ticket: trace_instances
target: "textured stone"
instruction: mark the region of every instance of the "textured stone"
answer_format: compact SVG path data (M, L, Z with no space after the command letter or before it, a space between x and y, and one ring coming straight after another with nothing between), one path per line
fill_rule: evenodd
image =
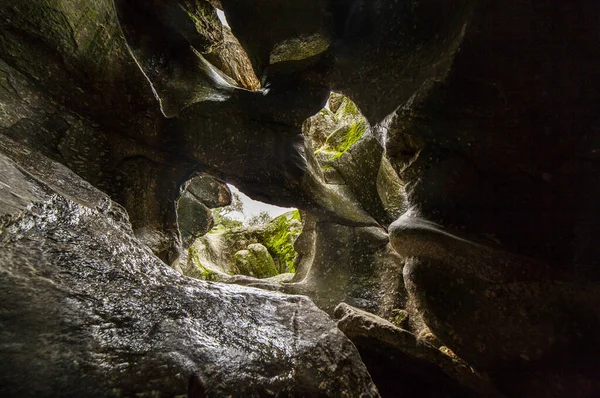
M340 329L354 342L370 370L371 374L385 396L397 396L406 395L418 397L432 396L439 397L502 397L486 376L478 373L446 347L439 349L419 339L413 334L377 316L342 303L334 310Z
M274 262L266 247L258 243L248 245L247 249L239 251L234 255L235 261L235 267L238 274L261 278L271 277L277 274L277 270Z
M1 298L0 351L3 359L0 365L0 383L4 395L30 397L53 396L118 396L147 395L203 397L207 394L235 396L262 395L297 396L379 396L354 347L325 315L306 298L267 292L249 288L209 283L182 277L164 264L135 239L123 209L64 167L4 139L0 159L1 174L0 205L1 212L0 246Z
M206 174L202 174L194 177L185 184L185 189L177 201L177 220L180 233L181 231L182 241L185 248L189 247L195 239L206 234L214 225L212 214L210 209L225 206L231 204L231 193L227 185Z
M544 396L560 396L565 384L585 380L591 391L598 391L599 386L593 374L600 366L596 355L600 347L597 331L600 324L600 314L598 310L600 287L594 283L573 280L534 260L515 255L453 234L432 223L408 214L393 223L390 229L391 243L398 253L409 259L403 269L406 288L426 323L437 337L460 356L483 371L488 372L501 390L510 395L522 395L536 389ZM545 386L537 386L543 377L556 381ZM520 370L519 378L507 370L507 366ZM566 358L573 362L566 369ZM578 389L578 395L587 390Z
M303 218L305 225L296 245L299 256L296 265L297 273L293 283L284 285L284 291L292 293L308 295L321 308L331 314L336 306L341 302L345 302L356 307L385 316L389 315L393 308L403 307L407 298L402 279L402 259L388 246L388 237L383 229L374 227L354 228L333 223L313 221L308 216Z

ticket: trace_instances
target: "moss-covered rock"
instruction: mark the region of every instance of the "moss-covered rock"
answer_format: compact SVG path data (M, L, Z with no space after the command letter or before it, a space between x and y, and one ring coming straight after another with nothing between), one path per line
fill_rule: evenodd
M328 167L330 162L338 159L362 137L368 128L368 123L354 102L342 95L337 93L331 93L329 100L329 107L324 109L308 120L304 127L305 134L311 138L311 143L316 155L321 158L320 162L322 167Z
M249 244L248 249L239 251L234 255L236 272L239 274L260 278L272 277L278 274L274 261L266 247L259 243Z
M264 233L263 243L273 257L277 267L278 273L295 272L294 262L297 256L297 254L294 248L294 243L302 230L302 224L300 218L300 214L298 210L293 210L273 219L266 227Z
M346 126L344 126L336 130L328 136L323 146L318 149L316 153L324 153L331 161L339 159L345 153L356 143L362 138L367 129L367 125L366 121L359 121Z
M185 275L202 279L206 279L205 270L217 273L217 280L223 280L232 275L239 274L263 278L286 273L295 272L295 262L297 255L294 245L295 241L302 231L299 210L293 210L275 218L266 224L251 227L239 226L232 228L220 225L195 241L189 251L189 258L187 266L183 271ZM260 270L255 273L251 249L258 246L264 247L269 258L267 272L262 272L263 267L259 266ZM248 266L247 261L253 263Z

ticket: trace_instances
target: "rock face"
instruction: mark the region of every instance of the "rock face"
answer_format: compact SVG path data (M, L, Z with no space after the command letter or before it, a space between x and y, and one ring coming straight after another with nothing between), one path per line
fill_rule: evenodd
M134 237L123 209L64 167L8 140L0 143L1 191L0 269L3 275L0 289L2 321L0 335L0 385L4 396L110 396L153 395L202 397L207 396L340 396L379 396L354 347L325 315L305 298L228 285L218 285L182 277L162 263Z
M436 225L407 214L392 224L390 229L392 245L402 255L410 259L404 267L404 279L407 289L427 324L440 339L471 364L490 375L507 394L521 396L537 391L544 396L561 396L573 379L584 380L589 390L577 391L582 396L600 388L594 375L600 368L595 358L600 348L597 332L600 322L600 285L568 278L544 264L454 235ZM522 372L519 377L505 371L508 363ZM554 382L541 382L546 378ZM567 358L572 362L565 366Z
M600 81L597 64L598 35L587 33L599 11L599 4L589 1L538 6L533 2L509 1L485 1L463 14L458 7L443 18L445 24L416 23L417 28L429 26L426 37L433 38L429 45L420 46L420 53L435 54L437 67L443 65L449 56L453 58L452 67L418 83L419 87L410 92L410 100L389 104L396 108L380 126L387 139L387 150L406 185L409 203L419 208L422 217L448 227L463 229L472 235L493 236L508 251L536 258L556 268L598 280L599 250L593 242L598 233L598 213L590 208L600 195L596 178L600 167L596 155L598 144L597 88ZM450 44L454 38L460 39L460 51L440 51L438 46ZM424 4L411 17L420 22L427 8ZM361 104L360 96L351 96L371 121L371 112ZM444 34L441 29L453 23L454 34ZM422 73L434 71L432 65L421 69ZM377 90L382 102L387 97ZM403 85L400 80L394 78L394 84ZM521 16L517 22L512 17L517 14ZM377 31L383 35L383 24ZM446 37L438 42L435 37Z
M3 296L7 306L3 333L8 391L17 395L51 395L48 389L77 386L72 395L101 395L94 385L114 385L114 394L130 395L126 381L169 395L183 391L192 374L191 395L238 393L244 385L266 395L268 384L289 395L318 395L322 384L333 395L375 394L351 346L331 327L324 315L302 299L185 279L165 269L147 249L172 266L181 265L187 238L197 236L211 225L206 203L185 187L200 172L233 184L254 198L303 210L305 227L296 244L299 255L293 283L281 284L274 280L242 283L306 294L330 314L341 300L407 327L406 333L368 314L347 312L340 325L352 336L380 383L398 383L405 364L406 345L414 336L459 357L507 396L584 397L600 395L598 284L600 280L600 213L595 209L600 199L600 75L599 1L447 0L426 1L270 0L24 0L0 2L0 143L4 147L2 198ZM241 359L231 350L217 353L223 333L261 330L263 320L280 337L305 333L292 348L267 331L245 334L237 352L248 353L253 345L266 348ZM485 391L463 378L449 375L442 363L426 358L424 367L458 394ZM39 177L64 170L33 151L66 166L128 210L135 241L119 207L71 173L52 181ZM364 123L333 118L349 102L331 91L349 98L364 117ZM64 364L50 369L50 359L83 367L76 381ZM223 29L211 4L225 10L232 30ZM220 377L237 364L249 371L232 380ZM402 389L400 384L386 386L385 393L395 397ZM333 372L335 385L328 384L320 370ZM296 367L289 383L276 378ZM310 371L298 364L313 353ZM176 322L188 325L188 334L181 334ZM38 377L24 379L32 367ZM15 149L11 139L28 149ZM218 317L205 309L218 308ZM329 112L321 111L329 98Z
M354 228L333 223L319 222L306 215L303 232L296 244L299 256L296 268L297 272L293 283L285 286L285 291L309 295L319 307L332 314L335 308L341 301L384 316L389 316L394 308L404 308L407 297L402 278L402 259L389 247L387 235L383 229L374 227Z
M391 316L391 312L405 306L407 297L402 278L402 260L388 244L388 239L385 229L405 208L402 183L391 166L382 146L371 132L368 123L354 103L348 98L333 92L329 97L328 106L306 121L303 128L325 181L337 194L372 216L382 226L372 227L360 227L345 225L306 212L303 218L304 225L303 233L296 242L299 255L296 266L297 273L293 284L285 285L284 291L307 294L324 310L330 314L341 301L385 317Z

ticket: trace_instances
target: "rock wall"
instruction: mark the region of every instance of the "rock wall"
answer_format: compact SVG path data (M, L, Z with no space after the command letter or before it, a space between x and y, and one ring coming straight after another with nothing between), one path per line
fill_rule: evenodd
M62 168L44 159L36 171L19 171L38 157L6 155L2 204L8 211L2 226L7 286L18 290L12 309L33 314L21 329L32 333L54 313L41 311L21 280L61 287L40 297L53 304L62 297L72 310L91 303L81 319L107 313L129 323L124 304L113 311L84 294L95 283L114 293L111 277L127 280L132 293L148 303L141 280L174 291L187 302L190 291L204 291L218 309L243 312L229 297L258 295L276 307L298 299L321 323L327 318L301 299L185 280L164 269L146 247L174 267L185 252L181 233L196 237L210 225L202 200L187 201L186 183L200 172L234 184L255 199L303 210L305 230L296 243L299 254L296 279L290 284L265 283L264 287L307 294L331 315L341 300L370 313L366 315L342 306L340 325L355 342L379 383L398 383L403 364L394 354L416 358L413 378L422 394L448 391L511 396L582 397L599 395L598 289L599 273L598 153L600 74L598 22L600 7L597 1L541 2L523 0L349 1L344 0L258 1L25 0L0 4L0 130L3 145L42 155L69 168L128 210L138 245L128 258L150 269L128 279L123 267L107 267L122 254L104 251L109 244L75 222L118 225L124 240L134 242L119 209L103 195L100 211L92 198L102 195L90 188L69 196L64 187L88 185L69 172L69 180L29 185L29 176ZM334 109L342 103L330 97L332 91L350 98L365 118L364 125L342 129L330 120L314 118L328 100ZM332 334L351 354L358 390L375 393L349 343L333 330ZM318 394L308 382L278 384L286 394ZM20 392L22 364L16 355L10 364L11 392ZM274 322L284 336L298 318L270 314L264 322ZM47 372L47 360L39 361L40 380L87 387ZM77 234L86 242L99 242L93 256L77 257ZM221 27L211 3L225 10L236 42ZM476 378L447 370L447 358L471 368ZM46 255L48 275L38 272L28 252ZM257 395L268 383L255 374L223 385L224 392L242 380L256 380ZM441 388L428 391L427 380L433 365ZM324 133L302 135L308 118L310 126L321 125ZM177 203L182 214L191 209L190 224L178 224ZM347 379L335 377L340 386L327 391L351 391ZM108 348L127 338L111 339L107 331L100 339ZM191 303L182 319L203 317ZM383 318L396 320L409 316L392 330ZM385 394L398 395L401 385L386 386ZM156 304L171 320L167 299ZM78 348L95 340L77 335ZM192 390L201 392L205 382L194 379ZM424 341L430 345L417 351L406 348ZM174 340L178 354L188 340ZM173 360L169 364L179 370L185 361ZM4 345L20 337L10 331ZM273 367L294 369L293 361ZM222 370L235 363L233 359L216 367ZM80 287L83 297L68 293ZM190 355L194 364L206 357ZM177 376L177 392L185 379ZM65 267L71 257L76 268ZM129 326L115 326L125 334Z

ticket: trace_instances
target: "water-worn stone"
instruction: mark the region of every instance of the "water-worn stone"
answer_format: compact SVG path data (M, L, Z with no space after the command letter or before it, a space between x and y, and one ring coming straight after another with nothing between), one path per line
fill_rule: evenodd
M391 243L398 253L409 259L404 266L404 280L411 299L415 302L425 322L441 341L470 363L489 373L500 389L510 395L524 395L536 389L543 396L560 396L568 385L586 380L586 389L578 388L577 394L586 394L591 391L600 391L600 385L593 374L600 368L600 343L597 332L600 325L600 288L597 284L568 278L542 263L463 238L412 214L406 214L390 226ZM544 377L555 381L544 386L538 385ZM511 367L519 370L519 377L506 370Z
M335 310L335 316L338 320L338 326L355 344L369 368L372 376L380 388L383 396L440 397L502 397L486 376L476 372L466 363L451 352L447 347L437 348L422 340L408 331L372 314L342 303Z
M394 308L403 307L406 299L406 293L401 276L403 263L401 259L388 244L388 237L383 229L374 227L355 228L332 223L311 220L311 215L303 216L304 228L296 246L299 256L296 265L297 273L292 284L284 284L284 292L309 295L321 309L331 314L336 306L341 302L345 302L356 307L388 317Z
M304 80L287 75L270 81L268 90L253 92L237 87L201 54L218 52L220 24L212 7L204 2L124 1L50 0L25 0L17 4L2 2L0 12L5 27L0 31L0 55L3 75L0 93L3 115L2 132L68 165L85 178L108 193L128 210L137 235L168 263L173 264L182 253L174 204L180 196L180 188L193 173L204 171L235 184L253 197L291 207L302 207L360 224L374 224L373 219L359 209L343 212L334 208L348 208L306 164L301 128L304 119L322 107L330 90L321 84L303 84ZM196 101L204 101L177 121L164 119L160 107L171 117Z
M183 184L196 172L205 172L234 184L254 198L307 211L318 219L297 244L305 249L300 260L297 280L315 281L313 290L304 289L331 310L336 300L348 300L387 318L397 309L405 308L415 334L429 328L464 359L488 372L492 381L510 396L598 396L598 292L594 286L600 279L600 212L596 211L600 196L600 60L597 56L599 1L445 0L428 1L344 0L210 0L227 13L234 33L250 54L247 58L238 44L210 59L226 40L214 9L205 1L172 0L21 0L0 2L0 133L41 152L67 166L128 209L135 236L171 265L182 250L175 208ZM366 153L389 158L389 164L368 157L353 159L347 171L322 170L301 130L304 120L322 109L332 90L351 97L368 121L373 137L382 147ZM426 219L442 225L413 226L393 234L392 243L402 256L395 254L379 237L391 207L397 212L414 207ZM6 208L17 208L42 191L17 183L19 173L6 169L17 196L4 199ZM249 58L260 78L261 91L246 91L236 70L251 76ZM333 136L344 146L366 132L348 128ZM400 296L403 268L411 298ZM214 66L230 55L237 57L231 68ZM329 108L337 113L345 102L333 99ZM355 243L353 233L366 239L366 249ZM377 257L396 259L382 267ZM330 134L314 134L315 143ZM82 279L88 269L78 269L77 276Z
M335 111L325 108L307 120L303 126L303 130L308 142L315 152L315 157L326 181L331 184L342 185L351 193L351 197L383 226L387 226L401 214L406 208L403 185L385 154L379 138L370 131L367 121L353 102L348 98L332 92L328 100L333 103Z
M275 395L284 396L379 396L354 347L327 316L306 299L237 286L215 284L182 277L163 263L133 237L132 229L122 208L66 168L8 140L1 140L0 149L0 288L2 321L0 325L0 387L2 395L27 397L62 396L97 397L147 395L198 397Z
M396 109L381 124L386 127L387 149L393 164L407 185L408 200L429 220L476 235L494 236L509 251L538 259L554 268L600 281L600 246L595 244L600 236L600 214L594 209L600 198L599 126L598 87L600 83L597 33L590 34L596 25L595 18L600 12L600 3L586 0L558 4L493 0L479 3L463 2L471 11L456 7L443 16L439 8L434 12L447 23L437 24L434 19L424 18L417 25L399 23L399 27L414 26L432 40L425 45L415 44L422 55L429 51L431 63L421 64L423 73L445 63L452 57L451 69L444 68L410 92L410 99L389 105ZM411 70L416 64L399 59L397 69L388 65L387 70ZM460 39L460 50L439 51L440 46L450 44L455 37ZM361 95L351 96L369 118L371 102L361 103ZM370 86L363 90L376 93L378 101L385 102L391 98ZM427 10L426 2L420 2L420 6L407 12L406 18ZM408 86L398 74L384 83ZM362 85L360 76L350 78L344 75L348 84ZM455 34L442 33L436 30L454 24ZM384 34L385 24L377 24L377 33ZM385 51L382 47L376 46L368 51ZM454 2L442 1L443 8ZM378 61L373 67L382 67Z

